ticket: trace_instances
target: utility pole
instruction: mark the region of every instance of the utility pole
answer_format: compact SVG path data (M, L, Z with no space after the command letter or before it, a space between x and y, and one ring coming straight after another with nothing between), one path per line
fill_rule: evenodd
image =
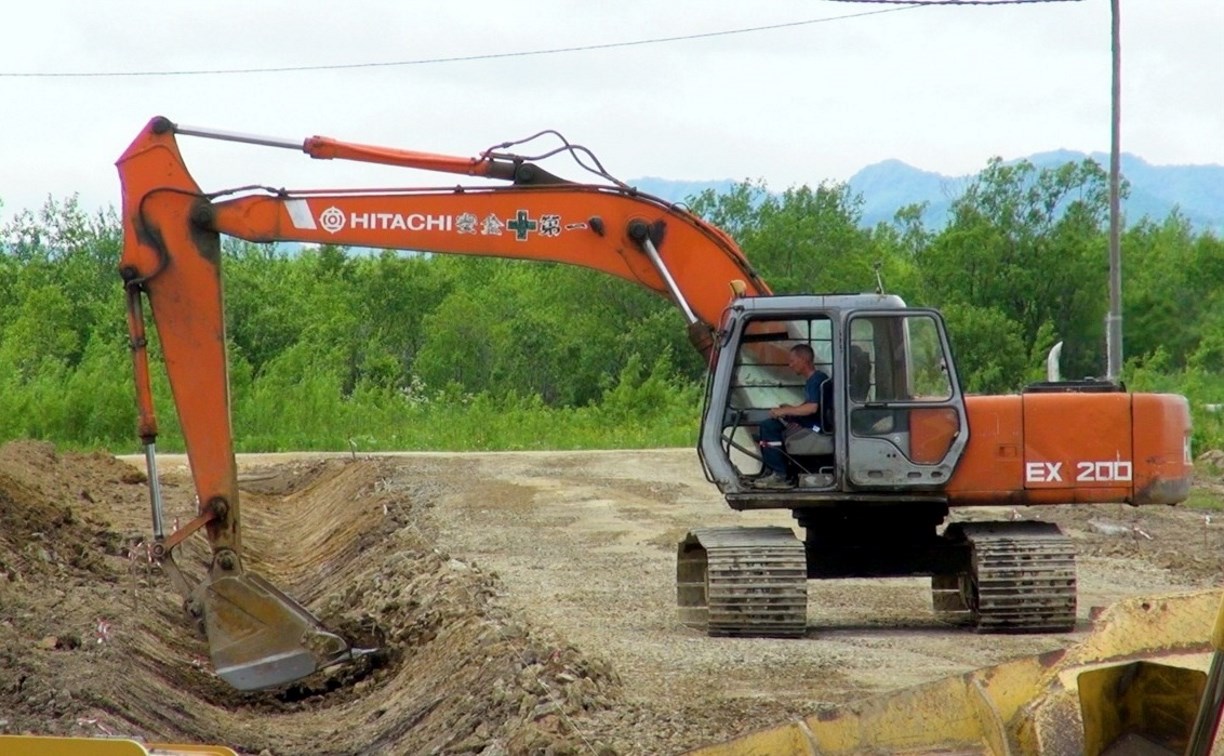
M1115 383L1119 382L1122 368L1121 256L1120 249L1120 64L1120 29L1119 10L1120 0L1111 0L1111 38L1112 60L1110 180L1109 195L1109 264L1110 308L1106 320L1107 379Z

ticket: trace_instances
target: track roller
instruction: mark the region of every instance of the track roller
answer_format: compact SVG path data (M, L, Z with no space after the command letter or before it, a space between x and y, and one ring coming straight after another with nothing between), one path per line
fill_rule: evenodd
M733 528L694 528L678 546L677 573L677 597L681 620L688 626L706 631L711 636L775 637L802 637L806 629L807 599L807 566L804 546L787 527Z
M1059 633L1074 629L1076 618L1076 575L1074 546L1055 524L1030 521L1006 522L956 523L948 527L945 537L969 545L970 571L953 575L936 575L932 579L934 609L940 617L958 624L971 624L980 632L1021 633Z

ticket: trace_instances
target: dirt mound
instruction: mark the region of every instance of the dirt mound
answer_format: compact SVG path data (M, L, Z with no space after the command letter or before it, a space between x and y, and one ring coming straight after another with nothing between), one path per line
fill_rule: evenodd
M431 496L426 486L397 480L393 465L377 461L304 465L298 478L277 470L277 479L244 475L243 520L247 567L265 575L362 647L379 649L353 665L336 668L280 690L239 694L210 674L205 643L195 633L176 596L136 544L148 507L143 475L107 455L58 455L51 446L23 442L0 447L0 669L0 732L89 735L121 734L149 739L224 743L251 753L290 754L418 753L555 754L615 751L584 739L581 719L606 715L620 697L620 685L610 665L522 622L501 606L498 578L437 550L419 517ZM191 488L183 472L162 476L168 507L188 518L193 505ZM201 575L205 549L194 545L181 559L187 572Z
M132 509L144 498L143 475L109 455L58 454L50 444L19 441L0 447L0 670L0 727L44 731L49 719L84 714L74 695L77 681L90 673L73 662L77 658L92 656L109 632L110 599L127 563L128 544L140 539L138 530L127 536L109 520L110 508L117 503Z
M23 441L0 446L0 582L16 583L36 576L43 578L75 571L107 577L113 573L100 557L105 554L119 554L122 550L121 537L107 528L103 506L99 501L119 492L126 500L131 498L131 484L143 482L144 476L130 466L106 454L59 455L49 443Z

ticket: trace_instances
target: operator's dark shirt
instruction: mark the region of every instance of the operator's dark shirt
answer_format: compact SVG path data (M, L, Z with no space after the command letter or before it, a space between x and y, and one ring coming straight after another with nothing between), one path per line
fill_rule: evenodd
M804 389L804 403L822 404L821 389L823 384L829 377L820 370L816 370L805 382ZM809 415L789 417L785 419L807 428L819 428L821 421L821 411Z

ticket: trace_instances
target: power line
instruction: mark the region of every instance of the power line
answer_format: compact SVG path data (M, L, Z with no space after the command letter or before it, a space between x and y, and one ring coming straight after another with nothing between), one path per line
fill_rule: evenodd
M1084 0L825 0L829 2L887 5L928 6L991 6L1018 5L1038 3L1080 2Z
M0 72L0 78L95 78L233 75L300 72L413 66L477 61L591 51L712 38L791 28L908 10L933 3L910 0L893 0L894 4L905 6L775 24L702 33L597 44L512 52L418 59L398 61L249 68L146 71L64 72ZM1034 0L1005 0L1009 2L1031 2ZM1063 2L1069 0L1039 0L1046 2Z

